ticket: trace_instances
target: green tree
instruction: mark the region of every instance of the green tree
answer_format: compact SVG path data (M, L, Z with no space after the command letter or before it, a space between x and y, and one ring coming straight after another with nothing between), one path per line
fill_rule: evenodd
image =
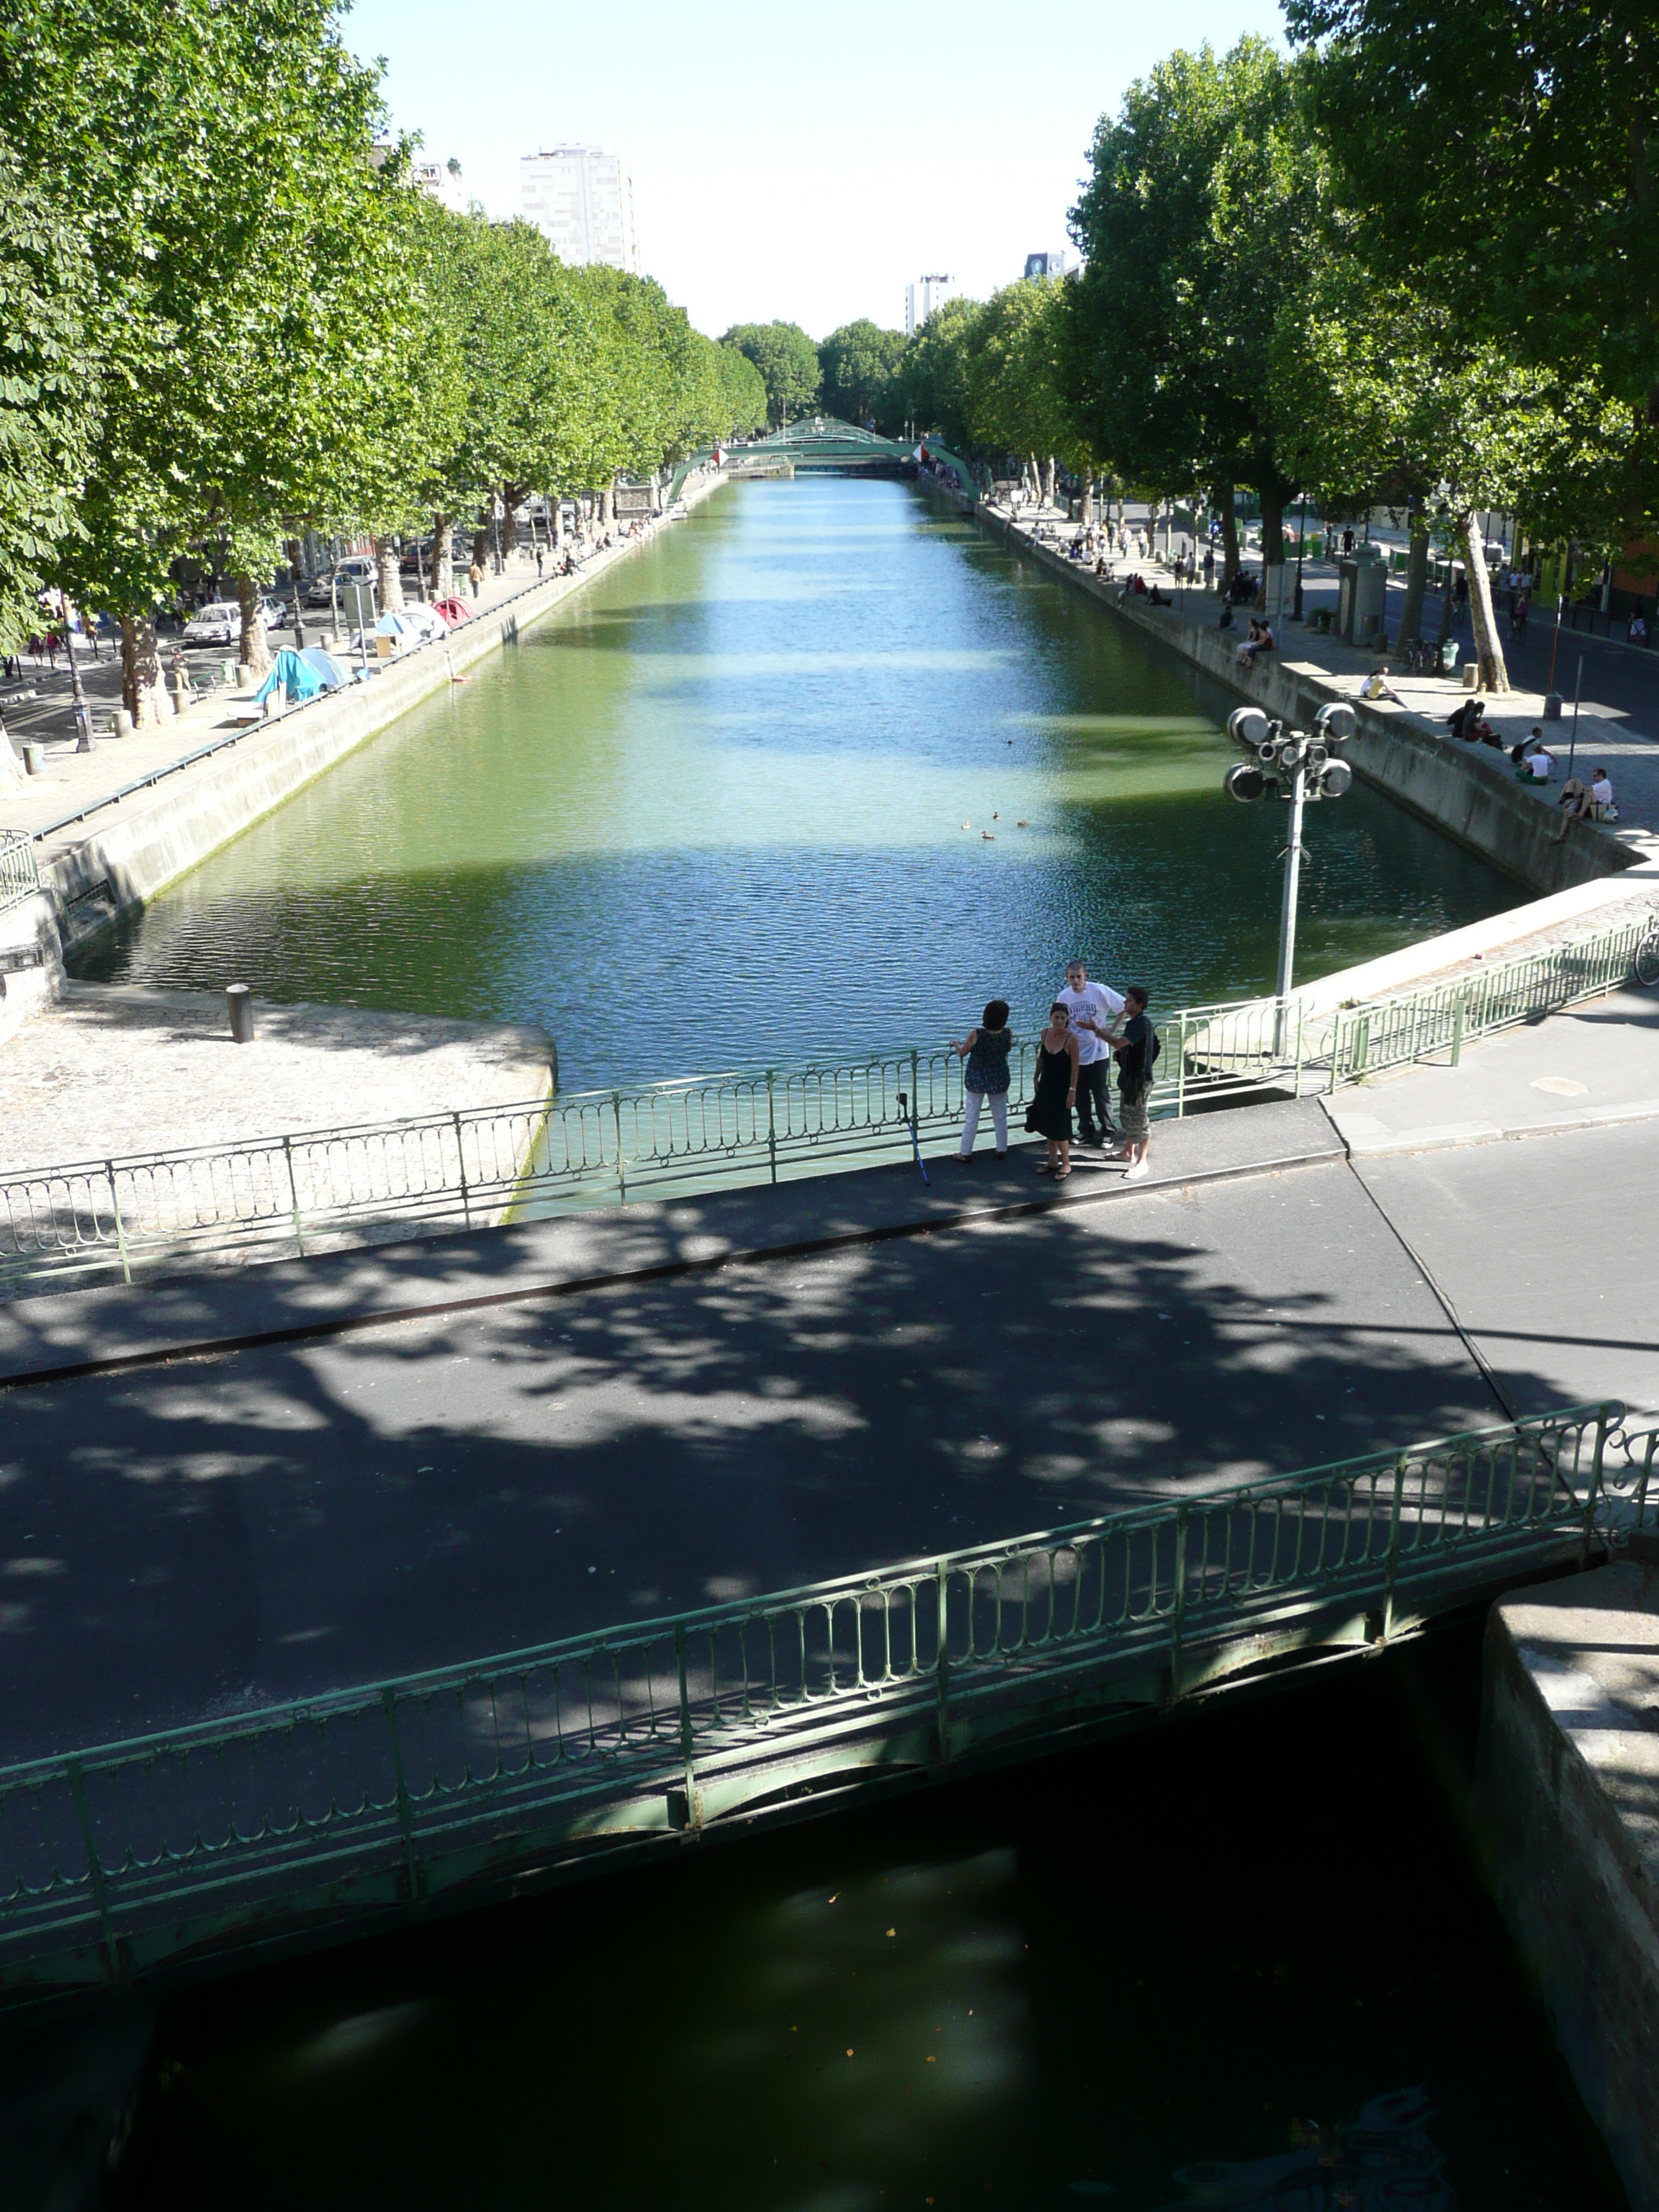
M1060 390L1061 360L1068 337L1068 280L1046 277L1017 282L998 291L975 319L967 358L969 422L975 442L1027 459L1040 474L1045 497L1053 496L1053 465L1055 458L1092 473L1091 457L1079 412Z
M1659 423L1659 15L1647 0L1461 0L1454 9L1425 9L1420 0L1286 0L1290 35L1317 48L1309 82L1343 200L1358 216L1358 247L1369 264L1453 302L1467 326L1537 367L1595 378L1614 396Z
M986 312L983 303L954 297L935 312L908 343L897 374L899 408L921 431L935 429L949 447L966 448L975 441L970 422L969 365L975 349L979 325Z
M861 425L869 422L884 429L903 413L902 405L896 405L896 377L906 343L901 331L883 330L868 319L861 319L834 331L817 348L822 398L826 410L843 420Z
M719 394L718 411L713 436L724 439L760 429L768 420L768 397L764 382L754 363L733 345L722 342L714 344L714 368Z
M1296 70L1261 39L1246 38L1220 58L1207 46L1172 55L1129 90L1118 117L1101 119L1091 151L1091 174L1070 220L1086 265L1066 296L1075 315L1066 378L1092 449L1123 476L1169 493L1210 486L1230 524L1235 484L1254 486L1261 499L1265 603L1277 614L1283 593L1283 517L1297 481L1281 459L1270 371L1271 342L1282 312L1301 294L1328 250L1320 155L1298 103Z
M806 333L793 322L776 321L764 325L742 324L727 330L721 341L745 356L760 373L767 395L769 421L777 427L811 411L819 401L819 366L817 350Z
M92 263L79 233L44 191L26 179L14 152L0 142L0 651L15 652L39 626L38 603L59 548L78 527L77 497L88 460L99 403L100 364L88 331L93 280Z
M1276 395L1286 461L1345 504L1367 507L1381 496L1412 505L1411 554L1400 637L1419 635L1431 534L1456 546L1465 562L1483 684L1497 693L1510 689L1503 650L1492 609L1480 518L1492 509L1523 512L1542 534L1617 542L1626 463L1641 429L1630 407L1607 399L1595 382L1517 362L1491 344L1473 342L1455 308L1400 285L1382 284L1350 259L1334 264L1280 326L1273 354Z
M418 331L404 325L398 285L382 283L380 256L393 180L376 176L369 155L380 111L377 74L354 61L335 33L329 0L175 0L161 10L141 0L15 0L0 27L0 128L15 148L26 182L44 179L87 242L97 277L92 335L103 362L101 402L76 535L61 543L57 574L78 599L122 615L125 698L137 713L153 712L159 679L150 617L168 586L168 565L198 531L220 532L240 564L268 562L286 516L316 511L357 426L376 416Z

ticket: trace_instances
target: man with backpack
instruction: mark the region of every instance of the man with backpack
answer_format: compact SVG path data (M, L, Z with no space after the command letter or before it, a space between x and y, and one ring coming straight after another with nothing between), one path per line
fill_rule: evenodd
M1120 1097L1119 1122L1125 1142L1125 1149L1113 1157L1128 1162L1124 1181L1143 1179L1147 1176L1150 1140L1148 1100L1160 1044L1147 1013L1148 994L1143 987L1130 986L1125 994L1125 1018L1118 1030L1106 1033L1106 1042L1113 1048L1117 1063Z

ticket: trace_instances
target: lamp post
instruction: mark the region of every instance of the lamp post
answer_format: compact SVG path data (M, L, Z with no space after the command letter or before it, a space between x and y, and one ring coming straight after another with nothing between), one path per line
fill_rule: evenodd
M1304 619L1303 574L1306 533L1306 499L1304 492L1300 505L1298 526L1298 554L1294 594L1293 619L1299 623Z
M1352 785L1352 769L1337 755L1357 726L1353 708L1346 702L1332 702L1319 710L1312 734L1289 729L1252 706L1236 709L1228 720L1228 732L1247 757L1225 772L1223 788L1241 805L1271 797L1288 800L1291 808L1288 844L1285 848L1275 998L1273 1052L1277 1060L1285 1057L1290 998L1292 987L1304 805L1343 795Z

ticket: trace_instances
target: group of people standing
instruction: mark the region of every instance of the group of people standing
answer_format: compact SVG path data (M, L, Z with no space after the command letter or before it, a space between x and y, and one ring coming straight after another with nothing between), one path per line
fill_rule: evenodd
M1159 1045L1147 1012L1148 994L1139 985L1121 993L1090 979L1081 958L1067 962L1066 986L1054 999L1040 1039L1032 1099L1025 1115L1026 1131L1047 1139L1038 1171L1061 1181L1070 1175L1074 1110L1077 1141L1126 1166L1126 1181L1146 1177L1150 1140L1148 1100ZM990 1105L998 1159L1006 1156L1010 1051L1013 1042L1007 1001L997 998L985 1006L981 1024L951 1047L964 1061L965 1115L958 1164L970 1162L982 1109ZM1113 1121L1109 1077L1115 1061L1118 1076L1118 1115Z

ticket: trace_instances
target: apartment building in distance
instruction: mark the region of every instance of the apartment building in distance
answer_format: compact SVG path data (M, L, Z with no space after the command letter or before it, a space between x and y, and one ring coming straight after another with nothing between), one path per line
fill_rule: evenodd
M638 274L639 262L631 178L618 156L592 146L562 145L520 158L522 214L546 236L560 260L570 265L606 264Z
M956 292L955 280L948 274L923 275L907 285L905 298L905 335L911 337Z

